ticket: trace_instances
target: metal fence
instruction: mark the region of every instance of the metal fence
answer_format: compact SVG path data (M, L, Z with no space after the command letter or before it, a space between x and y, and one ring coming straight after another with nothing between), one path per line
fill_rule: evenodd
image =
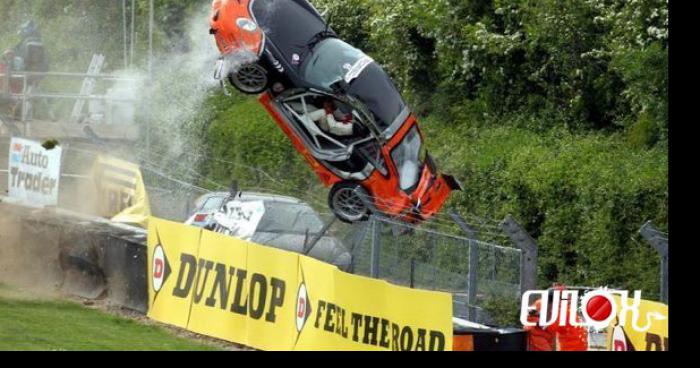
M97 73L90 71L86 73L48 72L43 73L35 72L16 72L0 74L0 96L17 106L11 110L17 110L13 114L15 119L22 122L33 120L36 115L34 111L39 104L47 109L45 119L67 121L74 123L87 121L95 123L113 124L133 124L135 119L135 105L138 101L133 96L136 92L141 81L135 78L129 78ZM51 85L58 85L60 90L49 92L44 89L51 89ZM13 83L18 85L18 90L14 91L10 87ZM70 116L56 112L62 108ZM67 91L66 86L73 90Z
M516 248L503 246L474 239L447 234L381 217L373 217L358 230L357 241L352 245L353 262L352 271L357 274L384 279L396 284L423 289L449 292L453 294L454 316L482 323L488 323L490 318L483 308L490 301L496 299L512 301L518 301L521 294L521 263L522 251Z
M654 226L651 221L648 221L640 228L639 233L657 252L660 258L660 285L659 300L664 303L668 303L669 295L668 266L669 255L668 244L668 233L657 230Z

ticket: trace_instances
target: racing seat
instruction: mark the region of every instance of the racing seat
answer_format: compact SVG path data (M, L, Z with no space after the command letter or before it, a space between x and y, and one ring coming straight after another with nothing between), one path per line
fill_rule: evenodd
M292 102L288 103L289 110L302 125L308 133L317 147L321 149L346 149L347 145L343 143L339 140L331 136L331 134L325 132L310 118L311 114L309 110L309 106L304 98L300 98L300 102ZM313 110L317 109L315 106Z

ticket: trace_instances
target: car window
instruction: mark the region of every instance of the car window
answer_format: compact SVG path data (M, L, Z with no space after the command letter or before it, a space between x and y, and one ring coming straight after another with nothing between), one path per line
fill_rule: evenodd
M265 202L265 214L258 226L257 231L264 232L299 233L304 233L308 229L309 233L317 233L321 231L324 225L322 221L313 209L307 205L278 202Z
M407 134L401 143L393 149L391 155L399 175L399 181L401 189L405 191L409 190L415 187L420 178L422 164L420 160L420 156L422 143L420 135L415 125Z
M324 89L330 89L333 84L346 78L353 79L367 64L370 60L363 52L336 38L328 38L317 45L310 56L305 60L302 66L302 73L306 81Z
M396 118L400 116L406 105L400 93L391 79L381 67L375 63L370 63L363 71L349 86L348 93L363 102L374 116L379 129L382 132L388 129L392 124Z
M226 198L222 196L215 196L207 199L201 207L199 211L202 212L212 212L216 211L221 208L221 206Z

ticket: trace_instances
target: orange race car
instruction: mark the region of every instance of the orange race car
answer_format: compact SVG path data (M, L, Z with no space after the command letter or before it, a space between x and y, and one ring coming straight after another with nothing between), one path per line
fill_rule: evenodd
M382 214L414 223L428 219L440 210L452 190L462 190L460 183L452 176L439 174L433 159L425 150L422 135L414 115L409 110L391 79L381 67L364 53L339 39L315 8L307 0L214 0L210 34L214 35L221 54L216 76L222 83L225 78L239 91L249 94L261 94L260 101L276 122L316 172L323 184L331 188L328 199L330 208L342 222L365 221L371 213ZM231 63L239 63L231 69Z

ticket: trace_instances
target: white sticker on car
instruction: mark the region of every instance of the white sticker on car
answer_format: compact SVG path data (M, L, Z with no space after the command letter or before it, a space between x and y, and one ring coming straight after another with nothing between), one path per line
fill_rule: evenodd
M368 56L364 56L357 61L350 69L346 74L344 78L345 82L349 84L352 81L358 77L374 60Z
M248 202L236 201L231 201L224 205L223 211L219 212L214 215L214 219L217 225L217 231L232 236L245 240L251 240L256 231L259 224L265 212L264 201L252 201Z

